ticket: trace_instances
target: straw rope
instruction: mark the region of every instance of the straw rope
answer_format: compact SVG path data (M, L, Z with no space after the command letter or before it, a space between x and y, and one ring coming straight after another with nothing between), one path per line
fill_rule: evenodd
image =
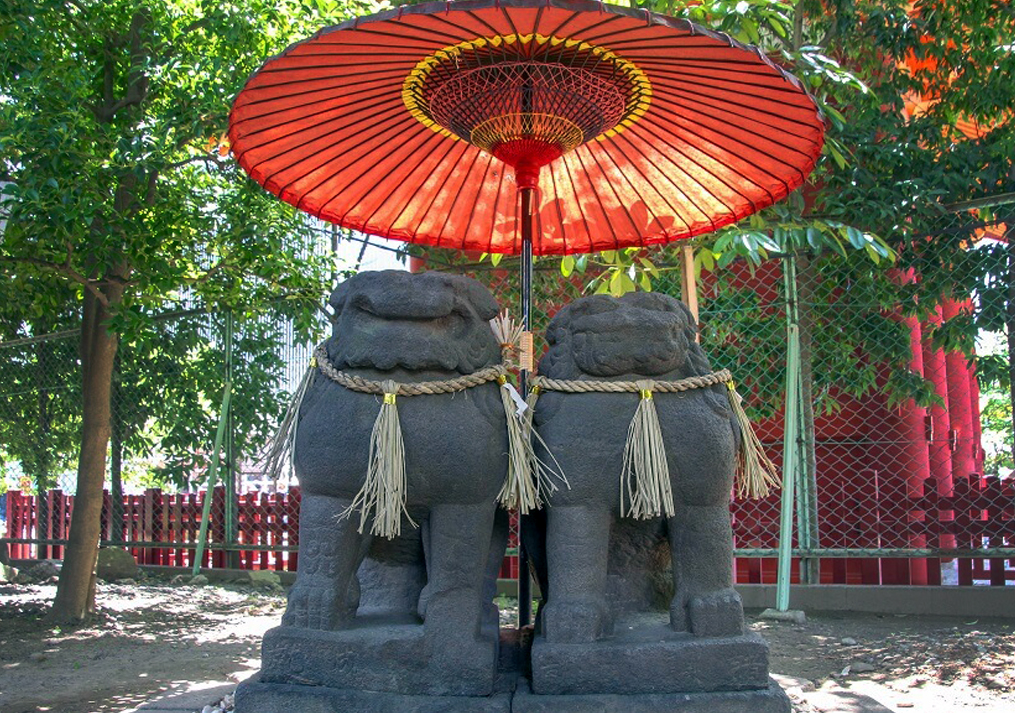
M294 448L298 423L298 411L316 370L330 380L349 390L384 397L371 433L367 476L361 489L341 517L348 517L358 511L360 516L359 532L371 522L371 533L392 539L400 534L402 514L415 527L406 507L407 493L404 444L396 402L398 397L449 394L497 381L507 421L509 467L506 480L497 499L507 509L516 509L525 514L542 506L546 496L557 488L549 479L550 473L564 479L536 458L531 441L531 415L526 404L507 380L507 368L497 364L471 374L445 379L411 383L371 380L342 371L331 364L323 342L315 348L309 367L289 406L265 459L268 472L276 477Z
M730 370L723 370L672 381L639 380L635 381L565 380L534 376L530 404L533 408L539 391L553 391L565 393L640 393L641 399L628 430L620 482L622 515L642 519L663 515L670 517L674 512L673 500L661 431L652 393L680 393L721 384L726 384L728 401L742 431L743 443L737 455L736 472L736 491L739 498L763 498L780 485L779 471L767 456L745 412Z
M636 393L641 391L639 384L650 383L652 391L656 393L677 393L727 383L733 380L731 373L727 368L710 374L689 377L674 381L653 381L649 380L629 381L581 380L567 380L553 379L538 375L533 378L533 384L543 390L571 393Z
M508 374L506 368L501 365L495 365L470 374L443 380L410 383L398 382L389 382L397 389L395 396L412 396L454 393L497 380L500 376ZM379 395L387 393L384 389L385 382L370 380L338 370L329 360L325 346L321 343L313 352L318 367L323 375L346 388L358 392Z

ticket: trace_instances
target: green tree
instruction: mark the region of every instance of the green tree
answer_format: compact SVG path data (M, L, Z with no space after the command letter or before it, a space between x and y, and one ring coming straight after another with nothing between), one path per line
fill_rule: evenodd
M1012 403L1008 394L998 388L984 393L985 401L981 413L981 419L983 427L983 445L985 452L984 475L996 477L1010 477L1015 466L1015 460L1012 455L1012 450L1015 445L1012 428Z
M320 12L336 13L348 7L337 3L251 0L223 4L201 0L157 1L5 0L0 23L0 174L6 220L0 259L6 276L20 279L57 278L76 291L80 329L81 432L75 509L64 566L51 615L58 620L79 621L94 609L93 572L99 534L103 484L111 427L110 399L115 356L121 340L140 343L153 315L187 299L209 306L224 305L256 312L259 306L285 298L289 311L308 324L324 287L321 266L306 260L307 223L241 175L220 147L230 100L260 61L306 30L300 23L320 24Z
M56 483L56 477L70 467L80 435L79 390L76 360L76 344L71 334L50 338L45 338L75 325L75 315L70 306L71 290L57 280L13 278L0 283L0 342L5 343L0 352L5 375L0 390L0 447L4 460L17 462L39 496L39 521L47 521L48 500L44 496Z

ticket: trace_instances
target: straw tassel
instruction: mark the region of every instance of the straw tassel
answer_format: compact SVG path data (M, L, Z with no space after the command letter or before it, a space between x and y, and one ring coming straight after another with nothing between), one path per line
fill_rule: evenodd
M509 470L508 477L498 497L498 501L507 509L517 509L522 515L541 508L550 496L559 489L554 480L560 480L565 486L570 487L558 462L532 427L534 409L539 391L538 385L533 388L524 402L510 383L502 376L501 383L501 393L508 423L509 449ZM538 440L553 460L553 465L545 463L536 456L532 440Z
M316 357L312 356L309 364L299 384L290 401L285 414L275 434L269 443L267 452L261 462L264 463L264 473L275 481L282 475L283 464L288 462L291 467L291 457L294 451L298 421L298 415L304 398L313 380L317 367Z
M559 481L570 490L570 485L561 466L545 442L533 427L533 421L536 404L541 390L537 384L530 389L526 399L526 409L523 415L523 425L526 441L529 445L529 455L531 462L531 470L536 482L539 504L545 503L553 493L559 489L555 479ZM552 461L552 465L541 460L535 455L535 450L532 444L533 440L539 443Z
M667 460L659 421L652 393L653 381L642 380L636 382L641 398L629 428L623 456L623 469L621 477L621 497L622 515L642 519L660 516L672 517L675 513ZM625 495L628 505L624 506Z
M522 515L539 508L541 504L536 484L533 479L531 465L531 444L525 436L524 430L525 416L528 409L522 401L522 407L518 406L514 399L513 388L507 381L506 377L501 376L498 380L507 423L509 454L508 475L497 499L506 509L517 509Z
M398 384L389 380L382 383L383 403L372 430L369 447L370 455L366 480L362 488L341 517L347 517L357 510L360 514L359 532L362 533L367 522L372 517L371 534L393 539L401 534L401 517L403 513L412 525L417 526L406 510L406 494L407 488L404 445L396 403Z
M742 399L736 391L734 381L726 382L729 402L742 432L742 446L737 456L736 475L736 493L738 498L748 498L755 499L764 498L780 486L779 471L767 456L742 406Z

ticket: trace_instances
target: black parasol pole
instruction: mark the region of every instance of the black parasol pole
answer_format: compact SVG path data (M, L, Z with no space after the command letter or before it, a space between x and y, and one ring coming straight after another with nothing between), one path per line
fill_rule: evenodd
M531 333L532 253L534 187L524 186L519 189L520 200L522 249L520 255L522 327L525 334ZM519 532L518 549L518 602L519 629L531 624L531 584L529 570L528 557ZM519 374L519 386L522 397L526 398L528 394L528 367L523 358Z

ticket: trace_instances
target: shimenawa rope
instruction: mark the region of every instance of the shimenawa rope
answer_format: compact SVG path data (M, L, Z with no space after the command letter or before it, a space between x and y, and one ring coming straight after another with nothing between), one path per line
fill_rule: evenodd
M742 406L742 399L736 391L731 373L727 370L671 381L641 380L637 381L561 380L535 376L530 405L533 409L539 392L550 390L565 393L639 393L641 398L628 430L620 482L622 515L642 519L660 516L672 517L675 512L664 445L653 393L677 393L722 384L726 384L729 403L741 429L743 441L737 456L736 473L736 491L738 497L762 498L779 485L779 471L766 455Z
M547 496L557 488L549 476L554 472L535 456L530 437L531 414L526 414L528 407L507 379L507 370L502 364L488 367L474 373L443 380L412 383L370 380L338 370L328 359L325 345L321 344L315 350L309 367L297 389L265 458L266 472L276 478L294 447L300 406L312 380L314 371L319 369L324 376L350 390L383 396L383 401L371 433L367 474L364 485L341 517L347 517L357 510L360 514L359 532L363 531L368 520L372 521L371 534L394 538L400 534L402 513L415 526L406 508L406 484L404 444L397 409L397 397L453 393L494 381L499 382L501 398L507 420L509 465L507 477L497 499L507 509L517 509L524 514L541 506Z

